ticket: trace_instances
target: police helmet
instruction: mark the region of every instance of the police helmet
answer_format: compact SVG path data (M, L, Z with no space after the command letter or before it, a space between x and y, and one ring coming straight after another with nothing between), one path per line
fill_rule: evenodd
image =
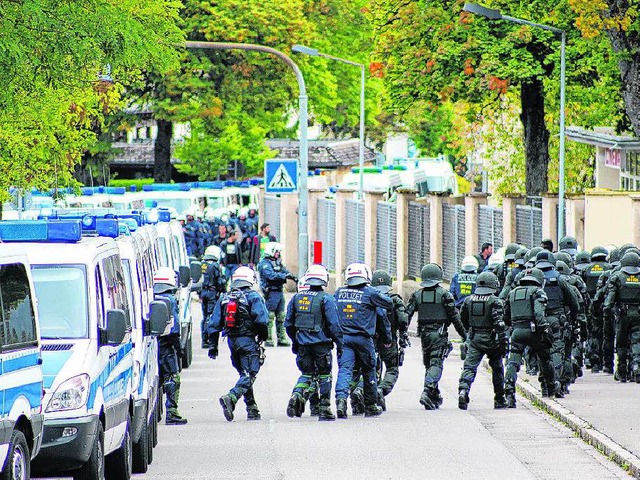
M592 249L591 254L591 260L592 262L599 261L606 261L606 260L608 253L606 249L601 246L597 246Z
M535 265L536 259L538 253L544 250L543 248L539 247L534 247L529 251L527 259L525 263L525 265L532 267Z
M556 261L556 270L557 268L557 262L560 261L564 262L567 266L572 267L573 265L573 258L568 253L564 252L560 251L562 252L557 252L554 254Z
M479 267L479 263L476 257L472 255L464 257L461 264L461 271L465 273L476 273Z
M391 290L392 286L392 278L386 271L382 270L377 270L373 272L372 278L371 285L383 293L386 294Z
M498 250L498 251L491 255L487 261L487 264L488 268L492 269L496 269L504 264L505 260L504 255L501 250Z
M280 243L276 242L270 242L265 246L264 253L265 257L275 258L277 253L281 253L283 249L282 245Z
M231 282L231 288L242 288L247 287L252 288L256 284L256 280L255 273L252 269L246 266L241 266L236 269L232 275Z
M177 290L177 279L176 272L172 268L168 267L160 267L155 273L153 279L153 290L155 294L168 293L166 292L172 293Z
M220 260L223 256L222 250L221 250L219 246L213 245L210 246L206 248L204 255L203 260L207 261L208 260L216 261Z
M633 252L628 252L621 258L621 271L625 273L630 275L634 275L640 273L640 257L637 253Z
M483 272L477 277L476 282L475 294L482 295L494 294L500 288L498 277L492 272L487 271Z
M440 266L434 263L430 263L423 266L421 273L421 280L420 287L432 287L438 285L443 279L443 272Z
M620 265L620 262L621 258L620 251L618 248L614 248L609 252L608 261L612 266L616 267Z
M571 269L565 262L561 260L557 260L556 263L556 268L559 273L565 275L570 275L571 273Z
M525 263L530 250L525 247L520 247L517 251L514 257L514 262L518 265L523 266Z
M368 284L371 282L372 273L370 267L363 263L353 263L348 265L345 272L345 282L347 286L358 286Z
M559 250L564 251L568 253L573 256L577 254L578 250L578 242L574 237L570 236L565 236L560 239L559 244Z
M630 253L632 252L638 254L640 257L640 249L639 249L636 247L632 247L628 249L627 250L625 253Z
M535 267L539 269L548 268L546 269L555 267L555 258L553 254L547 250L541 250L536 256Z
M626 254L628 250L635 247L635 245L631 243L626 243L621 246L619 250L620 250L620 254L621 258Z
M581 251L576 255L575 262L575 268L578 270L583 270L588 266L591 261L591 256L590 252L585 251Z
M509 243L505 249L504 260L508 262L512 262L515 260L515 256L517 252L520 248L520 245L516 243Z
M297 290L299 292L303 292L309 290L309 285L307 281L306 275L304 275L298 279Z
M527 285L533 285L543 287L545 282L545 278L544 274L540 269L536 268L531 268L533 269L528 270L525 275L521 278L519 283L524 286Z
M320 286L324 287L328 285L329 275L325 267L319 264L316 264L309 266L304 276L306 280L306 284L310 286Z

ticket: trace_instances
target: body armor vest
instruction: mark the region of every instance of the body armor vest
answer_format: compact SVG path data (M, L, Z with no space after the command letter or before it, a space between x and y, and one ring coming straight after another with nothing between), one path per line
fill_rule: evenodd
M511 321L524 321L531 322L535 317L533 294L538 290L538 287L532 286L519 286L512 290L509 295L510 313Z
M297 294L294 299L296 316L295 319L295 326L297 329L304 330L316 333L320 332L324 324L324 319L322 307L323 298L327 293L321 290L317 291L311 290L306 292Z
M241 290L232 290L223 301L225 318L228 313L228 307L230 303L235 302L236 311L234 315L234 326L229 328L228 323L225 319L225 327L224 329L228 337L250 336L254 336L250 312L250 307L245 295Z
M610 270L610 265L604 262L594 262L589 265L584 271L583 276L584 281L586 285L587 292L591 298L595 295L597 288L598 281L601 275L606 271Z
M550 311L556 310L564 308L564 299L562 290L559 283L559 273L554 270L547 270L543 272L546 280L544 290L548 299L547 310Z
M442 302L443 298L442 289L437 287L436 289L423 289L419 292L417 294L419 302L418 305L418 319L419 323L424 325L429 324L441 324L447 322L447 314L444 306Z
M458 273L458 286L459 290L458 294L463 297L471 295L475 291L476 283L477 278L478 274L472 273Z
M619 290L618 297L619 302L628 305L640 305L640 276L623 273L619 277L621 281L621 285Z
M492 304L491 299L492 295L473 295L469 303L469 326L473 328L482 329L489 329L493 328L493 321L491 305Z

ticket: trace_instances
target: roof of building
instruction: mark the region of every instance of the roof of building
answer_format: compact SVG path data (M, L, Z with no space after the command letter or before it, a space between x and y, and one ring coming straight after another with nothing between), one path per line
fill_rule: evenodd
M572 126L566 128L567 139L580 143L588 144L600 147L624 150L640 151L640 139L627 135L617 135L613 133L613 129L605 128L601 128L593 130L589 130L579 127Z
M350 139L348 140L311 140L308 142L309 154L308 163L310 169L319 168L335 168L343 166L351 166L359 164L359 139ZM299 141L290 139L272 139L267 141L267 145L273 150L277 151L276 158L299 158ZM375 161L377 157L376 153L371 149L365 147L364 154L364 161L367 163Z

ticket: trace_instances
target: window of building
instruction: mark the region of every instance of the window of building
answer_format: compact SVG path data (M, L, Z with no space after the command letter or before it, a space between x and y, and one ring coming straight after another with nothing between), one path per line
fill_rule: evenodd
M627 151L624 156L624 162L622 162L622 166L620 174L621 184L621 189L629 191L640 191L640 151Z

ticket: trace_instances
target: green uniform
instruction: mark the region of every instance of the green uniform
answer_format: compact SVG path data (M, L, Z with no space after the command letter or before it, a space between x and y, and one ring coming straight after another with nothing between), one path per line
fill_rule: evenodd
M378 388L385 397L390 394L396 383L399 375L399 358L398 333L406 334L408 327L408 322L406 309L401 297L395 293L390 295L393 302L393 309L387 313L390 321L392 338L391 346L387 348L379 337L376 342L379 355L381 360L384 365L384 374L379 379Z
M607 293L609 280L611 279L612 274L618 271L617 268L603 272L598 281L595 295L593 298L591 307L594 316L601 316L602 320L602 368L604 373L613 373L615 344L616 318L617 309L614 304L611 308L605 311L603 307Z
M565 348L568 349L570 358L570 367L571 382L575 382L576 377L582 376L582 368L584 365L584 344L588 337L587 318L586 313L589 308L590 300L585 283L579 275L575 274L565 276L574 293L578 300L578 313L571 325L572 332L571 336L565 336ZM570 315L568 307L565 314Z
M588 349L592 369L597 373L602 368L603 362L603 333L604 323L601 308L596 308L592 308L591 304L596 298L598 286L602 274L612 268L609 263L602 261L591 262L585 269L581 270L581 276L585 284L590 303L587 310L587 323L589 332ZM601 307L601 301L599 306Z

